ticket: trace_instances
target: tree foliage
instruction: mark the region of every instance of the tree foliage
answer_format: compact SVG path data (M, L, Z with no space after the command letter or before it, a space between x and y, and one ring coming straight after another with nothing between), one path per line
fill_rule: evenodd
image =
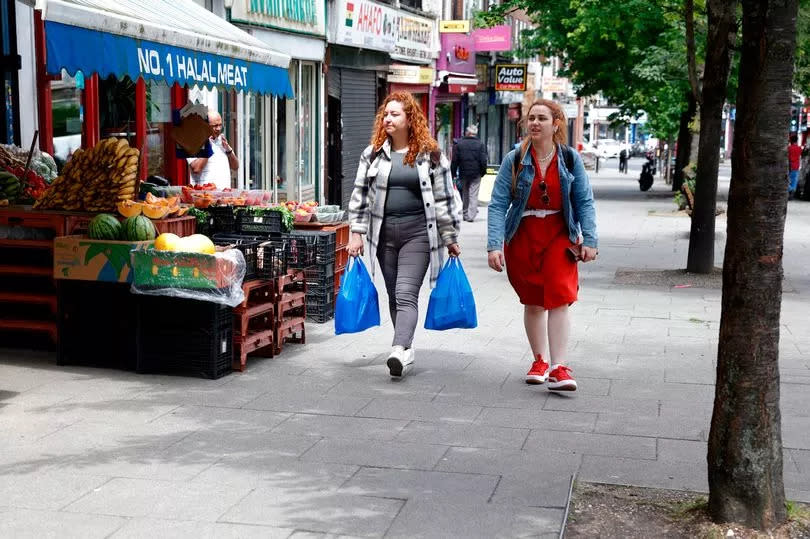
M523 55L557 56L563 61L563 74L569 78L582 96L601 94L620 108L623 115L638 116L643 111L647 113L649 130L660 137L668 138L677 132L679 115L685 107L684 95L689 88L682 0L664 0L657 2L642 0L570 0L566 2L551 0L510 0L476 15L476 26L489 26L501 23L505 15L515 9L525 9L536 27L525 31L521 43ZM702 56L705 31L705 0L696 0L695 5L697 55Z

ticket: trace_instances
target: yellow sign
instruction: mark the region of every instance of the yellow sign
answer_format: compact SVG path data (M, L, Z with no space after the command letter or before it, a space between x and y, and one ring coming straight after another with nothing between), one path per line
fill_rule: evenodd
M429 84L433 82L435 78L435 72L433 68L429 68L411 65L395 64L390 65L387 79L389 83L416 84Z
M444 20L440 22L439 33L469 33L470 29L470 20Z

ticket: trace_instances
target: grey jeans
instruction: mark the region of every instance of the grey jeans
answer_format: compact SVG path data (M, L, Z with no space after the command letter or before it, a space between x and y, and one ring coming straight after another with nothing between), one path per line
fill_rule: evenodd
M461 191L463 206L463 219L470 221L474 221L478 212L478 198L481 181L481 177L473 180L464 180L462 183L462 187Z
M395 330L392 346L400 345L406 348L411 348L418 317L418 300L419 292L429 265L430 249L426 226L425 215L403 218L386 218L382 224L381 235L377 251L377 256L385 283L389 299L389 310Z

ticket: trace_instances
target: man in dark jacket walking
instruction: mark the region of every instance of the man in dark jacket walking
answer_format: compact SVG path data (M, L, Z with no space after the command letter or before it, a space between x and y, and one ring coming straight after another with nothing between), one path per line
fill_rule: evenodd
M487 154L485 145L477 138L478 130L477 126L471 125L466 128L464 137L454 144L451 166L451 171L460 182L463 206L463 220L470 222L474 221L478 210L478 195L482 176L486 174Z

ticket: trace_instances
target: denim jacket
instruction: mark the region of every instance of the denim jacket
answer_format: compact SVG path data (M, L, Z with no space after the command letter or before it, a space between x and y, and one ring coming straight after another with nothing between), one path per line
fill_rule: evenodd
M513 162L520 149L514 149L507 154L501 165L493 189L488 210L488 232L487 251L502 250L504 241L508 243L516 233L528 200L535 173L530 152L526 152L522 162L523 166L518 178L514 198L511 193ZM557 162L561 187L563 195L563 216L567 225L570 241L575 244L581 234L585 246L597 248L598 243L594 202L591 186L581 158L577 152L573 150L573 174L569 173L565 165L562 149L557 145Z

